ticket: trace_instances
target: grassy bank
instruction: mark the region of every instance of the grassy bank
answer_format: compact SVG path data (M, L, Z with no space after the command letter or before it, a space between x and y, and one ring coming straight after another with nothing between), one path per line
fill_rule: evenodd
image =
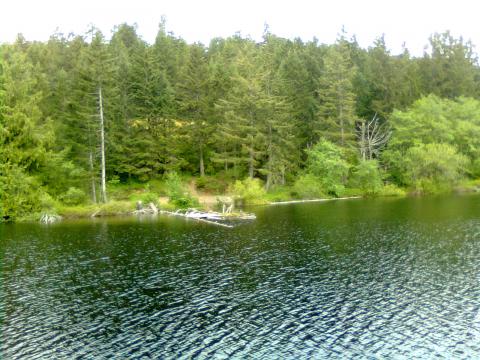
M356 188L345 188L339 196L324 193L320 191L300 193L295 186L278 186L266 191L262 182L257 179L252 180L248 179L229 183L223 183L219 180L210 178L177 177L172 179L160 180L153 180L148 182L112 183L108 184L108 192L109 202L100 204L95 204L85 201L75 204L65 204L58 200L54 201L45 213L55 214L65 218L76 218L118 216L131 214L136 208L139 201L143 204L154 203L159 209L171 211L182 208L194 208L206 210L221 210L221 204L217 201L223 197L234 199L236 207L247 205L258 205L299 200L326 199L357 197L382 197L418 195L413 189L405 189L389 184L383 186L372 193ZM450 191L461 193L480 191L480 179L461 182ZM32 214L25 218L16 221L38 221L41 214Z

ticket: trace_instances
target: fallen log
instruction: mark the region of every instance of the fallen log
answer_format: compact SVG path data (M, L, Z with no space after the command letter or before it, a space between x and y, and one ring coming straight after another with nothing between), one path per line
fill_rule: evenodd
M352 196L352 197L332 198L314 199L296 200L286 201L272 202L268 204L271 205L277 205L294 204L299 203L318 202L322 202L338 200L357 199L361 198L361 196Z
M185 210L177 210L174 212L162 210L159 211L160 214L165 214L193 219L211 224L231 228L235 227L232 225L223 223L220 221L231 220L252 220L257 218L254 214L242 213L222 213L210 211L206 212L195 209L187 209Z
M162 210L159 211L160 214L165 214L173 216L178 216L193 219L197 221L204 222L210 224L228 228L232 228L235 226L228 224L226 224L210 220L206 218L193 216L186 213L179 212L178 210L174 212Z

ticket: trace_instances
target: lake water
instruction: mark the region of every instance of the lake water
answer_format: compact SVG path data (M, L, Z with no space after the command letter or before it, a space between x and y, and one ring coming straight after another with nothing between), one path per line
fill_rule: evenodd
M227 229L178 218L88 220L44 226L30 224L4 225L0 227L2 269L0 299L3 319L1 349L4 359L136 358L322 358L480 358L480 196L336 201L254 208L258 220Z

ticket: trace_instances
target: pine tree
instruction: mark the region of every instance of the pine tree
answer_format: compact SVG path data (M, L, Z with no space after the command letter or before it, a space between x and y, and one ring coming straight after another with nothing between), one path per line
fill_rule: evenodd
M0 57L4 61L0 61L0 191L0 214L3 218L12 220L18 217L27 215L40 209L39 197L43 190L35 177L39 171L49 160L50 152L49 147L55 141L50 121L43 114L38 106L43 95L37 88L37 82L33 73L34 69L21 49L24 43L20 38L14 46L4 47Z
M218 109L224 114L224 120L220 127L220 131L216 134L218 138L222 139L226 148L222 160L226 163L232 164L235 169L237 165L247 165L249 177L253 179L258 155L256 145L258 138L259 115L261 111L258 100L262 93L261 79L257 72L258 68L255 63L255 48L253 43L246 43L237 58L234 66L233 85L232 90L225 99L221 99L218 104Z
M432 93L442 97L446 97L452 99L462 95L466 96L470 96L479 92L479 88L476 82L477 72L477 59L474 53L472 42L464 42L462 38L456 39L448 32L440 34L436 33L430 37L430 53L425 53L421 62L421 66L423 78L423 86L426 94Z
M201 177L205 175L205 156L215 130L215 120L212 115L212 106L211 97L209 93L210 86L209 67L205 48L199 44L195 44L189 47L189 59L184 72L181 77L181 81L178 87L177 97L179 104L179 115L186 124L187 137L190 143L190 148L196 150L198 161L198 169Z
M320 104L318 111L318 131L320 135L343 146L352 141L354 137L355 105L355 94L353 91L353 80L357 70L351 60L348 42L342 37L336 44L330 47L324 59L324 64L323 73L318 82L318 93Z
M99 152L99 157L101 182L100 186L101 192L101 201L107 202L106 185L106 146L105 141L107 129L105 123L108 119L105 114L110 106L108 100L112 93L113 61L101 32L93 28L88 32L91 37L91 41L89 45L81 54L83 56L81 64L82 68L81 70L82 80L85 90L83 95L85 100L84 107L86 112L94 121L88 121L88 136L90 149L88 156L92 173L92 179L94 179L94 164L95 154ZM92 180L92 195L95 187Z

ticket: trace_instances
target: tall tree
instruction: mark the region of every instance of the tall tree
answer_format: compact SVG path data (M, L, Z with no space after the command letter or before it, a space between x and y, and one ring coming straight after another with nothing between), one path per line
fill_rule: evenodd
M354 122L356 117L355 110L355 95L353 91L353 80L357 71L351 59L348 42L342 37L336 44L330 47L324 59L324 64L323 73L318 82L318 94L320 103L318 113L318 129L320 134L329 140L334 141L344 146L349 142L353 140Z
M183 73L180 77L181 81L178 86L177 97L179 104L179 115L186 123L186 129L188 138L192 148L197 153L198 163L198 170L201 176L205 176L205 155L215 129L215 123L212 117L212 107L211 97L209 93L210 85L209 69L207 56L205 48L200 44L194 44L189 47L189 54L188 61Z
M113 73L112 58L109 52L102 33L93 28L90 31L91 41L89 45L82 54L84 56L82 60L82 74L86 92L84 95L86 100L86 107L91 116L97 119L97 124L91 124L89 138L91 147L89 153L89 159L94 158L94 153L97 148L100 153L101 198L103 202L107 202L106 183L106 156L105 147L106 129L104 111L106 107L106 100L111 92L111 87ZM95 167L91 164L92 172Z
M463 38L455 39L448 31L441 34L436 33L429 38L430 53L425 53L421 63L423 79L423 87L426 94L433 93L439 96L453 99L461 95L470 96L473 94L478 94L479 89L476 79L478 73L477 62L472 43L468 41L464 42Z
M11 219L27 215L40 209L39 196L42 190L35 176L49 160L50 146L55 141L50 121L41 111L39 105L43 95L38 89L33 67L22 50L24 44L22 39L18 39L16 45L2 48L0 56L3 60L0 64L0 202L0 215L6 219Z

